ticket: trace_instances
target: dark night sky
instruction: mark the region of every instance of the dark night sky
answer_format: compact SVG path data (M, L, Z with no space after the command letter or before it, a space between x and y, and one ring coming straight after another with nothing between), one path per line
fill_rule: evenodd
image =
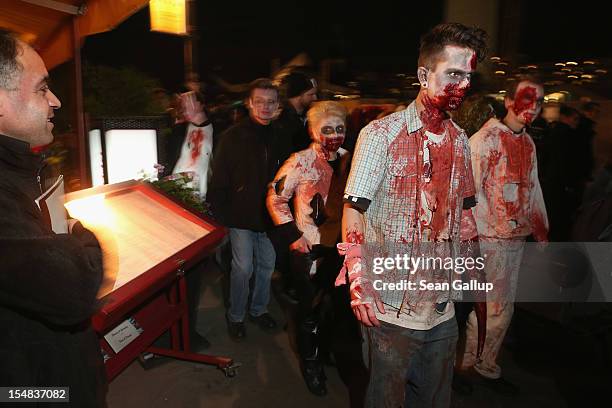
M416 53L419 36L442 19L442 0L429 1L426 11L417 12L409 2L397 2L394 13L369 5L354 3L339 4L334 1L291 2L275 1L238 3L232 2L199 2L198 18L200 42L199 51L200 71L205 74L214 70L230 82L245 82L260 76L269 76L271 59L277 57L284 63L304 50L317 62L321 58L350 56L351 68L393 71L412 70L416 63ZM83 53L85 60L111 65L132 65L161 79L166 87L171 89L179 85L182 79L183 48L181 38L168 35L149 32L149 8L145 8L112 31L87 38Z
M415 2L403 1L367 3L311 0L298 2L272 0L265 2L198 1L198 18L200 45L198 49L200 72L206 74L215 71L230 82L245 82L260 76L269 76L270 59L277 57L284 63L300 52L306 51L316 62L325 57L348 57L350 69L392 72L415 72L419 36L443 18L443 0L433 0L418 8ZM520 31L519 51L534 62L564 58L610 57L607 14L599 10L601 3L590 0L575 3L544 0L540 1L520 0L523 4L519 26L512 28ZM83 53L86 60L115 66L132 65L162 80L165 87L172 90L181 85L183 73L183 50L181 37L149 32L149 8L145 8L112 31L87 38Z
M521 14L520 39L519 45L522 52L532 58L534 62L564 60L563 58L579 59L588 58L612 58L612 47L609 43L612 39L612 25L610 21L610 13L606 11L606 3L592 0L571 1L539 0L524 0L523 10Z

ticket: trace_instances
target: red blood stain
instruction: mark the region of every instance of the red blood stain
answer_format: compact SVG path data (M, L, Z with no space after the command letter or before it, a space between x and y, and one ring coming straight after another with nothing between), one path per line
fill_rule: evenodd
M472 70L476 70L477 64L477 54L474 52L471 58L470 62L470 66Z
M201 153L202 144L204 137L204 132L200 129L195 129L190 133L189 137L188 146L190 146L191 152L191 158L194 163L199 157Z
M504 174L500 174L500 183L510 183L517 184L517 197L516 201L505 201L504 197L500 197L506 209L507 218L517 220L523 217L529 210L529 191L531 187L529 181L530 173L533 165L532 161L533 147L527 142L523 136L516 136L509 132L502 132L500 135L501 142L506 156L507 162Z
M346 235L347 242L350 243L361 244L364 242L364 238L363 233L360 232L356 230L349 230Z
M432 176L430 182L422 184L422 188L430 204L430 208L433 212L431 223L427 228L431 229L431 239L436 240L448 230L448 217L454 205L449 205L453 198L449 196L451 171L453 163L452 146L455 139L458 135L457 129L452 126L448 126L449 137L446 137L442 143L429 145L430 157L432 165Z
M548 242L548 230L544 221L543 214L538 211L533 214L531 218L532 224L532 234L536 241L541 242Z
M536 104L537 100L537 91L535 87L529 86L525 86L518 91L515 96L513 106L514 111L517 116L527 110L531 109L535 109Z
M422 122L425 129L429 131L437 134L441 134L443 129L443 121L447 116L444 110L438 109L438 103L435 99L431 99L428 95L424 95L423 102L424 110L420 114L420 118ZM437 97L437 99L441 97Z
M525 123L528 124L532 123L535 117L535 115L531 113L527 112L524 112L522 115Z
M533 189L536 183L532 180L535 163L535 156L534 145L526 134L517 135L509 130L503 130L499 128L493 128L490 132L491 139L487 141L489 145L497 150L490 152L482 164L484 178L482 185L483 191L486 195L489 209L482 216L490 215L492 219L483 219L496 231L504 237L525 235L531 233L539 240L545 240L547 235L546 220L537 202L535 208L531 201Z
M448 227L448 218L455 208L455 200L449 196L450 184L450 176L453 163L462 162L462 158L453 157L452 152L454 140L458 137L458 132L455 127L443 122L442 129L446 126L447 136L441 144L429 144L430 159L432 168L432 175L430 181L426 182L422 179L423 169L418 168L423 165L422 160L417 160L418 153L422 147L425 136L423 130L411 135L404 133L396 138L389 148L392 172L399 176L392 179L391 192L395 197L403 197L409 202L418 202L415 214L404 214L408 218L419 218L421 198L414 196L417 192L416 183L420 183L419 190L424 192L429 204L429 210L433 211L431 222L429 225L420 224L431 231L430 238L435 240L446 232ZM399 241L404 243L405 237L400 237ZM395 217L400 214L393 214L390 216Z
M498 164L501 157L501 153L498 151L494 150L489 153L489 154L487 158L488 164L488 168L490 169L494 169L497 165Z
M427 95L424 96L423 101L424 110L421 112L420 117L425 129L436 134L441 134L443 128L442 123L447 117L446 111L450 110L454 110L458 108L463 100L467 91L468 87L459 88L460 83L448 83L441 94L432 98Z
M397 197L409 198L415 189L415 184L418 162L417 157L419 149L418 143L422 140L423 134L422 130L413 135L407 134L404 129L401 134L396 137L389 147L389 158L393 174L400 176L392 178L391 192Z
M401 234L398 240L400 243L406 244L410 244L411 243L407 238L402 235Z
M294 180L295 184L290 187L293 189L295 219L298 221L298 228L305 224L310 224L314 225L311 212L303 207L311 208L309 204L314 196L319 193L325 202L327 199L333 171L326 158L319 155L305 155L300 152L294 166L283 166L275 178L277 180L285 179ZM284 197L280 199L273 198L273 202L269 203L272 207L271 213L273 221L278 225L294 218L289 207L288 201L290 197ZM304 174L317 174L319 178L311 180L305 180ZM325 151L319 147L315 148L325 156Z
M33 147L30 148L31 152L35 154L39 154L43 152L48 145L43 145L39 146Z
M327 137L323 137L321 145L328 153L333 153L337 151L341 146L344 141L344 136L337 136L329 137L325 136Z

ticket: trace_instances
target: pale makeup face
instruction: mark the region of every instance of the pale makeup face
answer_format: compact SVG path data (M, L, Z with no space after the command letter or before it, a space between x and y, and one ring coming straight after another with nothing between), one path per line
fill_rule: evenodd
M250 115L255 121L261 124L267 125L274 119L279 103L277 90L269 89L254 89L249 100Z
M48 83L48 72L40 56L30 47L22 44L20 54L17 59L23 69L13 89L0 89L0 133L29 143L31 147L45 146L53 141L52 130L54 126L52 119L54 115L54 110L61 107L61 103L49 88Z
M444 56L438 61L433 69L428 69L420 66L419 70L425 70L425 92L427 97L435 107L442 111L454 110L458 108L463 100L470 85L471 77L476 68L476 54L472 49L455 46L446 46Z
M341 146L344 141L346 132L346 127L345 123L341 118L334 116L326 116L311 127L314 142L319 144L329 153L335 153Z
M513 100L506 96L505 101L505 105L510 115L514 116L517 122L524 126L531 124L541 111L544 95L544 90L542 86L528 81L524 81L518 84Z

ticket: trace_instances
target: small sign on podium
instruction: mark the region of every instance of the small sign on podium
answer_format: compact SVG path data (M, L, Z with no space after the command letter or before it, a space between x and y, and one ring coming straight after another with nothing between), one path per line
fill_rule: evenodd
M104 337L115 353L118 353L125 347L138 337L143 331L133 318L129 318L107 333Z

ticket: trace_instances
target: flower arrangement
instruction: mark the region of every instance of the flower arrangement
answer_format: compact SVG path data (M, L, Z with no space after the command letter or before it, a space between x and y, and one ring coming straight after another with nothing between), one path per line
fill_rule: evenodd
M211 215L209 203L201 200L198 190L193 188L194 176L193 172L181 172L183 173L172 174L162 178L148 176L144 174L142 180L150 184L176 199L187 207L202 214ZM154 167L158 170L158 175L163 173L164 169L163 165L157 164Z

